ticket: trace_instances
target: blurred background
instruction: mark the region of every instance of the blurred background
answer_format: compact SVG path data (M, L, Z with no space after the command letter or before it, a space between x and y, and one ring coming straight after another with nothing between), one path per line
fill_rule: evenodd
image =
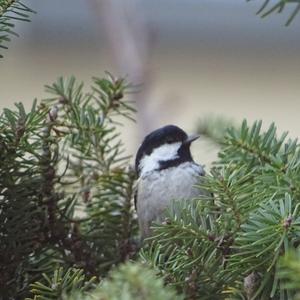
M32 0L23 2L38 13L31 17L31 24L18 23L15 31L20 34L20 38L14 38L0 63L0 108L13 106L14 102L23 101L28 108L34 98L45 98L44 85L52 83L59 76L75 75L77 79L85 82L87 91L93 75L103 77L105 69L116 75L128 75L128 79L135 84L141 84L139 93L132 96L137 103L138 112L136 124L126 123L122 130L128 153L134 153L143 136L151 130L163 125L174 123L189 132L196 131L198 119L211 115L221 115L240 122L244 118L250 120L263 119L266 127L274 120L280 131L288 130L292 137L299 136L300 128L299 116L300 106L299 96L300 92L300 41L299 36L300 16L288 27L283 26L290 12L288 8L281 14L274 14L263 20L255 14L264 1L224 0L62 0L42 1ZM196 160L209 165L216 155L216 148L202 139L195 147Z

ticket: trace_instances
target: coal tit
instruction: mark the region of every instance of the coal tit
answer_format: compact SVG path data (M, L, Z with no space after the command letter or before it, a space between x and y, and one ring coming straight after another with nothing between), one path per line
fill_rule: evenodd
M184 200L196 197L203 193L195 186L199 181L199 177L204 175L203 167L194 162L190 150L190 144L200 136L196 135L188 136L183 130L176 126L172 125L168 125L154 131L147 135L138 150L135 162L135 168L138 177L135 201L142 240L150 235L150 230L151 222L162 222L164 210L169 206L172 200Z

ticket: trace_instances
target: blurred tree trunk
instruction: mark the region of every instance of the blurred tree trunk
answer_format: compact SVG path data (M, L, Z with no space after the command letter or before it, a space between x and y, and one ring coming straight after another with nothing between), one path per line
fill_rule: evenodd
M145 17L142 12L139 6L141 4L139 0L128 0L116 1L104 0L100 1L94 0L90 0L93 10L97 16L99 21L99 26L101 26L100 22L102 22L106 30L113 60L123 76L128 74L130 82L142 86L137 88L138 92L133 98L136 103L138 112L137 117L140 139L151 130L158 119L157 112L153 113L149 108L150 87L152 82L151 61L150 31L145 21Z

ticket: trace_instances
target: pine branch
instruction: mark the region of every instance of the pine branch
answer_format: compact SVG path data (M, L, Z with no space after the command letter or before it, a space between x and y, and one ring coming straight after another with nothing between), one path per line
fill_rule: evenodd
M156 224L152 227L153 231L153 236L148 241L150 245L143 249L141 254L143 259L159 270L167 283L174 285L181 291L184 291L188 299L205 299L222 298L221 294L224 283L219 276L224 260L227 237L222 236L221 229L215 221L216 216L208 211L207 207L199 201L191 201L187 202L175 202L167 214L164 224Z
M83 222L79 219L81 231L87 243L92 246L92 252L99 255L88 260L102 272L106 272L112 264L117 263L134 254L137 249L132 237L137 228L132 203L133 192L132 187L135 177L134 172L127 167L128 159L122 155L123 147L115 128L117 124L113 119L116 114L131 120L134 111L129 102L122 99L130 86L126 85L123 79L115 79L108 73L108 79L100 79L94 78L94 83L92 87L92 93L84 94L82 84L76 84L74 77L67 81L61 79L51 86L47 86L47 90L58 97L46 100L46 104L51 104L57 111L57 117L55 121L57 134L64 139L60 151L62 155L61 160L66 162L69 166L64 176L65 180L62 187L68 183L72 196L75 189L80 191L83 202L77 201L84 212Z
M283 195L287 192L297 197L299 196L300 155L298 141L297 140L286 140L287 132L283 133L278 139L276 135L276 128L273 123L266 132L261 133L262 121L256 122L249 128L245 120L239 130L230 129L224 143L224 146L219 153L220 161L215 165L220 166L230 164L232 170L239 168L244 168L245 172L251 172L255 181L260 184L256 188L256 193L263 193L260 198L270 198L275 193Z
M271 200L262 205L249 216L249 220L242 226L242 231L238 234L232 247L233 253L228 260L228 266L225 272L240 279L254 271L263 274L270 274L267 280L263 280L256 293L257 298L262 291L270 290L270 297L274 297L278 290L279 281L275 275L279 259L283 254L294 248L294 244L297 240L300 233L300 228L299 205L295 205L289 195L286 195L285 199Z
M122 79L115 79L110 75L104 79L95 79L92 92L83 92L83 84L78 84L74 78L66 81L61 79L47 89L55 96L37 106L35 101L30 112L26 112L22 104L17 104L17 111L5 109L0 118L0 156L2 164L0 166L0 229L1 243L0 247L1 269L0 281L3 299L13 298L22 299L28 294L28 285L39 278L43 272L50 277L57 265L66 269L72 267L81 268L89 278L94 275L104 276L110 267L134 255L136 251L136 246L133 238L137 229L132 200L132 187L135 176L128 167L128 159L122 155L123 148L117 129L116 117L132 118L133 109L125 96L129 87Z
M293 4L294 8L293 6L292 11L285 24L285 26L289 26L292 22L300 10L300 1L298 0L279 0L276 2L269 0L264 0L263 4L261 6L257 12L257 14L261 16L262 18L266 17L275 12L280 13L285 9L288 4ZM250 1L252 0L248 0L246 1ZM292 5L288 5L291 6L292 6Z
M63 268L59 268L55 270L53 276L50 278L47 274L43 274L43 282L38 281L31 285L31 291L35 296L32 298L26 298L26 300L47 299L51 299L55 300L64 298L68 294L74 293L75 291L78 292L85 293L92 288L96 279L97 278L93 277L87 280L84 274L83 270L72 268L70 268L64 272Z
M3 297L7 299L12 290L14 293L22 292L23 288L22 282L24 274L21 270L28 267L28 263L27 258L31 255L40 251L41 247L41 241L45 240L45 227L47 226L44 222L46 208L42 202L42 190L44 186L39 160L43 142L40 137L40 133L44 127L44 120L48 114L46 108L36 107L35 101L30 112L26 113L23 106L17 103L17 110L13 111L6 109L0 118L0 143L1 147L0 188L0 215L1 223L0 228L1 244L0 248L1 266L1 287L5 287Z
M135 300L154 300L158 299L171 300L179 300L183 299L183 296L177 294L172 287L164 286L163 280L156 276L155 272L144 265L137 263L128 262L111 271L109 278L105 280L93 291L90 294L85 296L81 294L70 295L66 300L77 300L81 299L86 300L99 299L108 300L124 300L128 299Z
M0 48L7 49L7 47L5 44L11 40L10 37L12 35L18 36L16 32L13 30L15 21L19 21L30 22L30 14L35 12L25 5L20 1L12 0L0 0ZM0 53L0 58L4 57Z
M228 234L232 234L240 229L241 224L247 219L249 213L257 203L258 195L261 196L259 193L259 184L254 181L255 172L245 170L244 166L233 168L231 164L218 168L213 168L211 171L211 175L208 175L202 182L199 187L213 193L214 197L214 202L216 206L216 210L219 215L219 221L227 225L222 229ZM254 197L253 192L256 188L258 194Z
M290 299L299 300L300 298L300 283L299 279L300 273L300 259L299 250L295 250L297 251L291 251L287 253L287 255L282 258L280 262L279 269L279 279L280 279L282 283L281 282L282 287L288 291L290 298Z

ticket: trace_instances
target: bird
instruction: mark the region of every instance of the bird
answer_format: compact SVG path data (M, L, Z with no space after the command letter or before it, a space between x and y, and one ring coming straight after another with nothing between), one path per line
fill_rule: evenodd
M183 130L177 126L173 125L167 125L153 131L145 137L137 152L135 162L135 170L137 174L137 180L135 198L135 202L141 238L142 241L151 235L151 223L156 222L160 223L164 221L164 212L170 205L173 200L186 200L194 198L205 193L195 186L199 181L200 176L205 176L204 167L194 162L190 149L191 143L198 139L200 135L189 135Z

